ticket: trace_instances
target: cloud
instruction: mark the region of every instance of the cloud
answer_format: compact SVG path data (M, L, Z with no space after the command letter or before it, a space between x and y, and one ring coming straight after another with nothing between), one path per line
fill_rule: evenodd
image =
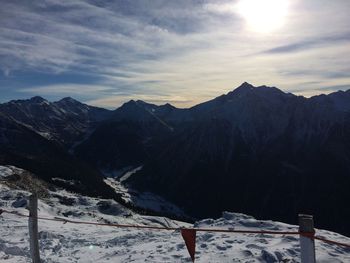
M290 13L286 27L272 34L253 34L245 29L244 22L234 9L237 1L225 0L180 0L176 1L158 0L128 0L118 1L80 0L65 0L27 1L14 0L3 2L0 11L0 69L3 73L0 78L2 97L24 96L23 94L41 94L54 97L72 95L85 100L94 101L101 106L122 103L132 98L145 98L149 101L172 102L180 106L194 104L227 92L245 81L258 85L266 84L290 90L309 81L304 89L314 89L318 84L309 84L321 79L325 85L342 85L349 80L349 46L348 15L345 11L348 4L339 0L331 1L323 10L318 1L296 1ZM330 23L335 29L329 32Z
M105 94L112 90L112 88L108 86L98 85L78 84L74 84L66 83L64 84L54 84L50 85L26 88L18 89L18 92L30 94L36 94L47 97L47 96L59 98L61 97L70 96L78 97L84 99L88 99L94 98L97 96L101 96L101 94Z
M345 91L350 90L350 85L342 85L326 86L322 86L321 84L321 86L308 89L303 89L295 90L293 93L297 95L300 95L305 97L309 97L316 96L322 94L328 94L340 91Z
M189 36L185 33L198 31L205 17L202 13L200 5L196 5L190 1L186 1L185 7L192 7L189 12L179 6L174 9L174 5L165 4L164 0L147 7L143 1L137 5L133 2L122 4L118 1L102 7L95 4L82 1L47 1L43 4L35 1L33 5L20 5L15 2L5 4L3 11L7 10L7 17L5 25L0 31L0 53L3 57L1 65L3 70L37 70L58 73L70 70L77 70L103 74L114 74L117 68L130 72L138 70L137 65L153 60L164 59L170 56L182 55L194 48L200 48L201 42L205 45L205 40L195 36ZM161 6L159 10L153 9L152 5Z
M237 7L236 5L238 1L227 1L223 3L218 1L213 3L211 2L205 4L204 7L207 10L216 14L222 15L223 14L229 14L236 13L237 11Z
M313 76L318 78L333 79L339 79L350 78L350 71L345 69L342 69L342 71L333 71L329 69L321 70L304 69L302 70L293 70L281 71L280 74L288 76L300 77L307 76Z
M319 90L326 91L331 91L329 92L338 91L345 91L350 90L350 83L343 85L338 85L323 87L319 88Z
M311 49L329 45L339 44L350 42L350 32L348 32L340 35L332 36L325 37L307 40L302 41L297 43L290 44L276 47L263 51L262 53L269 54L277 54L290 53L308 50Z

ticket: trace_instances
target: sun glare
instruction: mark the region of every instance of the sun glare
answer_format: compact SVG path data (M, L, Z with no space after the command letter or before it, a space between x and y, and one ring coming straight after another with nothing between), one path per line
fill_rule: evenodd
M288 10L288 0L241 0L238 4L238 11L240 15L245 18L249 28L251 30L263 33L270 32L275 30L283 26Z

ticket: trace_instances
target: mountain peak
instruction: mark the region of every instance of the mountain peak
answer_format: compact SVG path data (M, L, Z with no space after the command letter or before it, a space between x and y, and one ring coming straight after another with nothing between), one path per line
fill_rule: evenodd
M35 96L31 98L30 97L29 101L34 103L38 103L47 102L45 99L39 96Z
M240 86L236 88L232 91L229 93L247 93L257 88L251 84L247 82L245 82L240 85Z
M120 107L130 106L131 105L135 105L136 103L136 101L132 99L128 101L121 105L123 106Z
M251 89L255 88L253 85L247 82L242 83L239 87L235 88L237 89Z
M62 101L77 101L71 97L65 97L60 100Z
M79 103L80 104L82 103L76 100L71 97L65 97L63 98L58 102L68 103L75 104Z
M150 106L154 106L154 105L141 100L136 100L136 101L132 99L133 100L130 100L122 105L121 107L135 107L135 106L143 108L144 107Z
M271 87L264 85L256 87L251 84L247 82L244 82L238 87L232 91L227 94L228 95L251 95L253 94L265 97L267 96L288 95L285 93L281 90L275 87Z
M137 107L137 102L134 100L132 99L124 103L118 108L115 110L121 109L125 110L130 109L135 109L133 108Z
M175 107L169 103L165 103L164 105L160 105L166 108L177 108Z

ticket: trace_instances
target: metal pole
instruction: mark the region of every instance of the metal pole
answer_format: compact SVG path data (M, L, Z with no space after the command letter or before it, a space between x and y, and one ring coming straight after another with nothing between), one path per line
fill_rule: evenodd
M32 261L34 263L40 263L39 245L38 238L38 226L37 215L38 217L37 209L38 201L37 196L38 195L34 194L29 197L29 222L28 220L29 228L30 246L30 250Z
M301 258L301 263L316 263L315 248L315 244L313 239L311 238L306 236L300 235ZM314 235L315 232L314 227L313 216L311 215L299 214L299 232L304 233L310 235Z

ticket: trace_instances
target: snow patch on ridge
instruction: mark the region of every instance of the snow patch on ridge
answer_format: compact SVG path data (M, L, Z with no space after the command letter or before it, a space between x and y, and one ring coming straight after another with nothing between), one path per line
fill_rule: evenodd
M24 170L16 167L14 166L6 165L8 166L0 166L0 179L3 178L9 177L10 176L14 174L19 174L23 173Z
M124 181L142 168L141 166L131 170L120 175L122 173L114 173L119 175L115 177L109 177L104 179L105 183L112 187L116 193L120 194L122 198L126 203L130 203L137 207L164 214L172 215L176 215L177 217L188 218L184 211L175 205L167 201L163 198L155 194L148 192L140 192L133 189L128 186L124 185Z

